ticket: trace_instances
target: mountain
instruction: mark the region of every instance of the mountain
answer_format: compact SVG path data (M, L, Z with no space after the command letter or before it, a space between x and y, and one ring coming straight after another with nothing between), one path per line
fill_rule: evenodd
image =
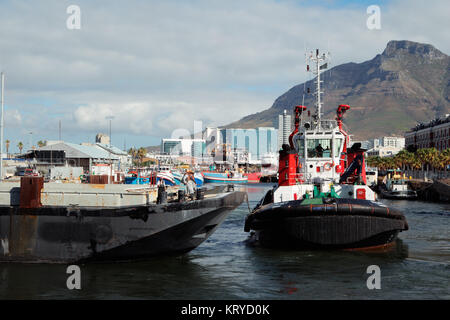
M323 110L324 118L334 118L336 109L339 104L347 104L352 107L345 116L344 122L352 134L358 139L365 139L394 134L401 135L419 122L425 122L450 112L450 57L431 45L408 41L390 41L382 54L378 54L371 60L360 63L348 63L339 65L322 73L323 87ZM271 108L258 113L247 116L236 122L227 125L228 128L253 128L259 126L271 126L278 127L278 116L285 109L292 112L294 106L302 103L304 88L311 88L311 94L306 94L304 103L313 113L314 107L314 84L312 80L295 86L276 99Z

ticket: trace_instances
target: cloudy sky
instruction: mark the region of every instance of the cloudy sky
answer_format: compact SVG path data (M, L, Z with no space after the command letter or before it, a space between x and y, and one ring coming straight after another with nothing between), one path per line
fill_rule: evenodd
M170 137L174 129L185 128L192 132L194 120L202 121L204 126L223 125L269 107L278 96L309 77L304 70L305 48L320 48L331 51L333 65L351 61L360 62L370 59L383 50L389 40L408 40L429 43L448 54L450 50L449 16L450 4L448 0L413 1L409 0L357 1L245 0L75 1L10 1L0 0L0 69L6 73L5 102L5 138L11 141L10 151L16 151L17 142L22 141L26 148L40 140L58 140L58 122L62 123L62 139L76 143L94 140L96 132L109 132L108 117L112 116L112 142L120 147L159 145L161 137ZM381 30L369 30L366 25L368 6L374 4L381 8ZM70 15L66 11L70 5L78 5L81 11L81 29L67 29L66 22Z

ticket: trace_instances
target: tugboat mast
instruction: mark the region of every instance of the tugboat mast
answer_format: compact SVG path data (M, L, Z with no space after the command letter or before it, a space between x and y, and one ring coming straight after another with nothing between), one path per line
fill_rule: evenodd
M324 53L321 55L319 55L319 49L316 49L316 52L311 52L307 58L307 63L315 64L314 68L309 69L309 64L307 64L307 71L313 72L316 76L316 93L315 91L316 99L316 113L313 117L320 126L320 121L322 114L322 107L321 94L324 92L321 92L321 83L324 82L320 80L320 75L322 71L328 67L329 53Z

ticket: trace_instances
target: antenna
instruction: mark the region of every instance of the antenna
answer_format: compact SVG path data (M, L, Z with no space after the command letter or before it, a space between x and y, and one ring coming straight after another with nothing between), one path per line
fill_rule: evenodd
M1 72L1 109L0 130L0 181L3 180L3 138L4 118L4 80L5 76L3 72Z
M307 57L307 63L310 62L315 67L308 68L307 72L308 71L312 72L316 77L316 93L315 91L316 99L316 114L313 116L318 123L320 121L322 114L322 108L321 93L322 95L321 86L322 80L320 80L321 71L328 68L327 62L329 59L330 54L326 53L320 54L318 49L316 49L315 52L311 52Z

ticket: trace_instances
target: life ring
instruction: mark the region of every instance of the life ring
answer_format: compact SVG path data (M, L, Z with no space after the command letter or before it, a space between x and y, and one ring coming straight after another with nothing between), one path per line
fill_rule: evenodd
M326 163L325 163L323 167L325 169L323 170L330 171L331 169L334 165L334 163L332 162L328 162Z

